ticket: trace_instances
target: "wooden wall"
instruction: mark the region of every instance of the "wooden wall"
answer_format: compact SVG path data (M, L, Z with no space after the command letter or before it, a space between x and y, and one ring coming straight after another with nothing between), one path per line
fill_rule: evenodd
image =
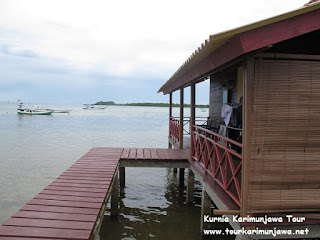
M211 76L210 77L210 90L209 109L209 114L210 118L214 119L221 119L221 109L223 102L222 88L223 86L223 80L222 76L218 75L213 75Z
M252 130L251 139L251 156L249 176L249 184L247 206L248 213L278 211L312 211L320 208L320 88L320 61L274 60L260 60L254 62L254 71L251 125Z
M239 102L240 97L237 95L243 95L242 81L243 70L240 74L241 79L239 80L238 68L234 67L235 68L228 69L210 76L210 97L209 104L210 102L209 111L209 115L213 120L217 119L222 120L221 115L221 108L223 104L223 90L227 90L230 89L232 96L231 102L234 103Z

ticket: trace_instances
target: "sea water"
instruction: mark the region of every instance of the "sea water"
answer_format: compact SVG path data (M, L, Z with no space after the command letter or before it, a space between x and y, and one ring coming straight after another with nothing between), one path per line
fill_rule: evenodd
M69 114L55 114L48 116L30 115L17 115L16 110L16 104L0 103L0 134L1 138L0 155L0 225L12 215L76 161L93 147L130 147L153 148L168 148L168 143L169 109L164 107L147 107L109 106L103 110L84 110L81 105L47 105L46 108L61 109L73 109ZM111 218L109 212L106 212L100 233L101 240L110 239L201 239L200 230L200 207L201 187L197 180L195 186L195 199L193 204L186 204L185 189L179 188L177 176L171 169L153 168L126 168L126 187L120 190L120 215L116 218ZM208 113L197 109L197 116L206 117ZM179 116L179 108L173 108L173 116ZM189 116L189 109L185 108L185 116ZM30 104L30 108L34 107Z

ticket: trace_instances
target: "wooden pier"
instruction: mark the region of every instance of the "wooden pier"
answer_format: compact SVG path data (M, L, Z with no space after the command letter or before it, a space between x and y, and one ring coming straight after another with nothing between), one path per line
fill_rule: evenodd
M124 184L124 167L188 167L189 163L188 161L189 151L185 150L160 149L120 148L92 148L88 153L83 156L75 163L42 191L26 204L0 227L0 239L13 240L22 239L26 240L39 239L71 239L75 240L80 239L86 240L99 239L99 231L109 197L111 196L111 215L116 215L117 211L119 188L118 170L120 169L120 184Z

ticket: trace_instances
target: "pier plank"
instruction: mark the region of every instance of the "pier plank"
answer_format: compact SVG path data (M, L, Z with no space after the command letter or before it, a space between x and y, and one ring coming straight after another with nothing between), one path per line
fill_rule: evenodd
M20 238L22 237L16 237L8 236L4 237L0 236L0 240L64 240L66 239L63 239L59 238L61 239L55 238L56 239L50 238L34 238L26 237L28 238L23 237L23 239Z
M36 205L32 205L26 204L19 210L22 211L28 211L43 212L62 213L70 213L75 214L75 213L87 215L98 215L99 211L99 209L86 208L66 207L56 206Z
M95 222L95 221L97 217L96 215L87 215L79 214L71 213L73 214L68 213L64 213L44 212L24 211L18 211L17 213L13 215L13 218L19 218L38 219L58 220L73 221L91 222Z
M144 159L147 160L151 160L151 156L150 149L146 148L144 150L143 148L144 155Z
M121 156L121 159L127 159L129 155L130 151L130 148L124 148Z
M112 179L112 177L108 178L110 179L102 180L89 180L73 179L57 179L53 182L56 183L69 183L86 184L101 185L105 185L109 183Z
M56 179L59 180L65 179L74 180L99 180L103 181L106 180L110 180L110 177L94 176L83 176L75 174L71 175L63 175L65 174L62 175Z
M46 187L45 190L49 190L64 191L70 191L70 192L74 191L81 192L98 193L105 193L105 188L101 188L83 187L78 187L62 186L50 185Z
M136 159L140 159L138 160L144 159L143 150L144 149L137 149L137 154Z
M155 151L157 151L159 158L159 159L164 160L166 160L167 159L165 154L164 153L162 149L158 149Z
M5 226L12 226L31 227L35 227L56 228L65 229L86 230L90 230L93 228L94 222L71 221L59 220L36 219L24 218L10 218L2 225Z
M37 199L33 199L29 201L28 204L38 205L55 206L73 207L86 208L94 208L99 209L101 208L101 204L99 203L91 203L75 201L67 201L51 200Z
M84 177L97 178L108 178L113 173L115 173L110 170L103 172L96 172L95 176L94 174L93 176L92 171L82 171L76 170L78 171L72 170L66 170L61 176L61 177L66 176Z
M54 195L74 196L83 197L99 198L103 198L105 197L105 193L86 192L76 191L64 191L46 190L46 189L40 192L41 194Z
M82 230L62 229L44 228L28 227L6 226L2 226L0 229L0 236L7 236L22 237L26 236L30 237L51 238L56 238L81 240L85 240L89 239L91 232L88 230Z
M133 148L131 148L130 151L128 158L129 159L136 159L136 157L137 149Z
M87 202L92 203L101 203L104 201L104 197L96 198L85 197L77 196L66 196L61 194L57 195L53 195L40 193L33 198L35 199L54 200L69 201Z
M58 182L54 182L49 185L51 186L57 186L74 187L78 187L82 188L80 187L87 188L95 188L106 189L107 187L107 185L96 185L98 184L94 185L92 184L74 183L70 183Z
M150 151L151 155L151 159L154 160L159 160L160 159L156 150L157 149L151 148Z

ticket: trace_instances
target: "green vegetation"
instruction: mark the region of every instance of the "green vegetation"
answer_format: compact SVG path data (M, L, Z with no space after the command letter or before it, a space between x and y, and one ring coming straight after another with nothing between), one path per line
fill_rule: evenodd
M105 101L100 101L94 104L97 105L116 105L115 102L111 101L103 102Z
M100 101L94 104L97 105L109 105L126 106L141 106L158 107L168 107L170 106L169 103L152 103L148 102L140 103L134 103L116 104L115 102L111 101ZM209 108L209 105L196 105L196 107L201 108ZM171 105L174 107L180 107L180 104L177 104L175 103ZM190 104L184 104L184 107L190 107Z

